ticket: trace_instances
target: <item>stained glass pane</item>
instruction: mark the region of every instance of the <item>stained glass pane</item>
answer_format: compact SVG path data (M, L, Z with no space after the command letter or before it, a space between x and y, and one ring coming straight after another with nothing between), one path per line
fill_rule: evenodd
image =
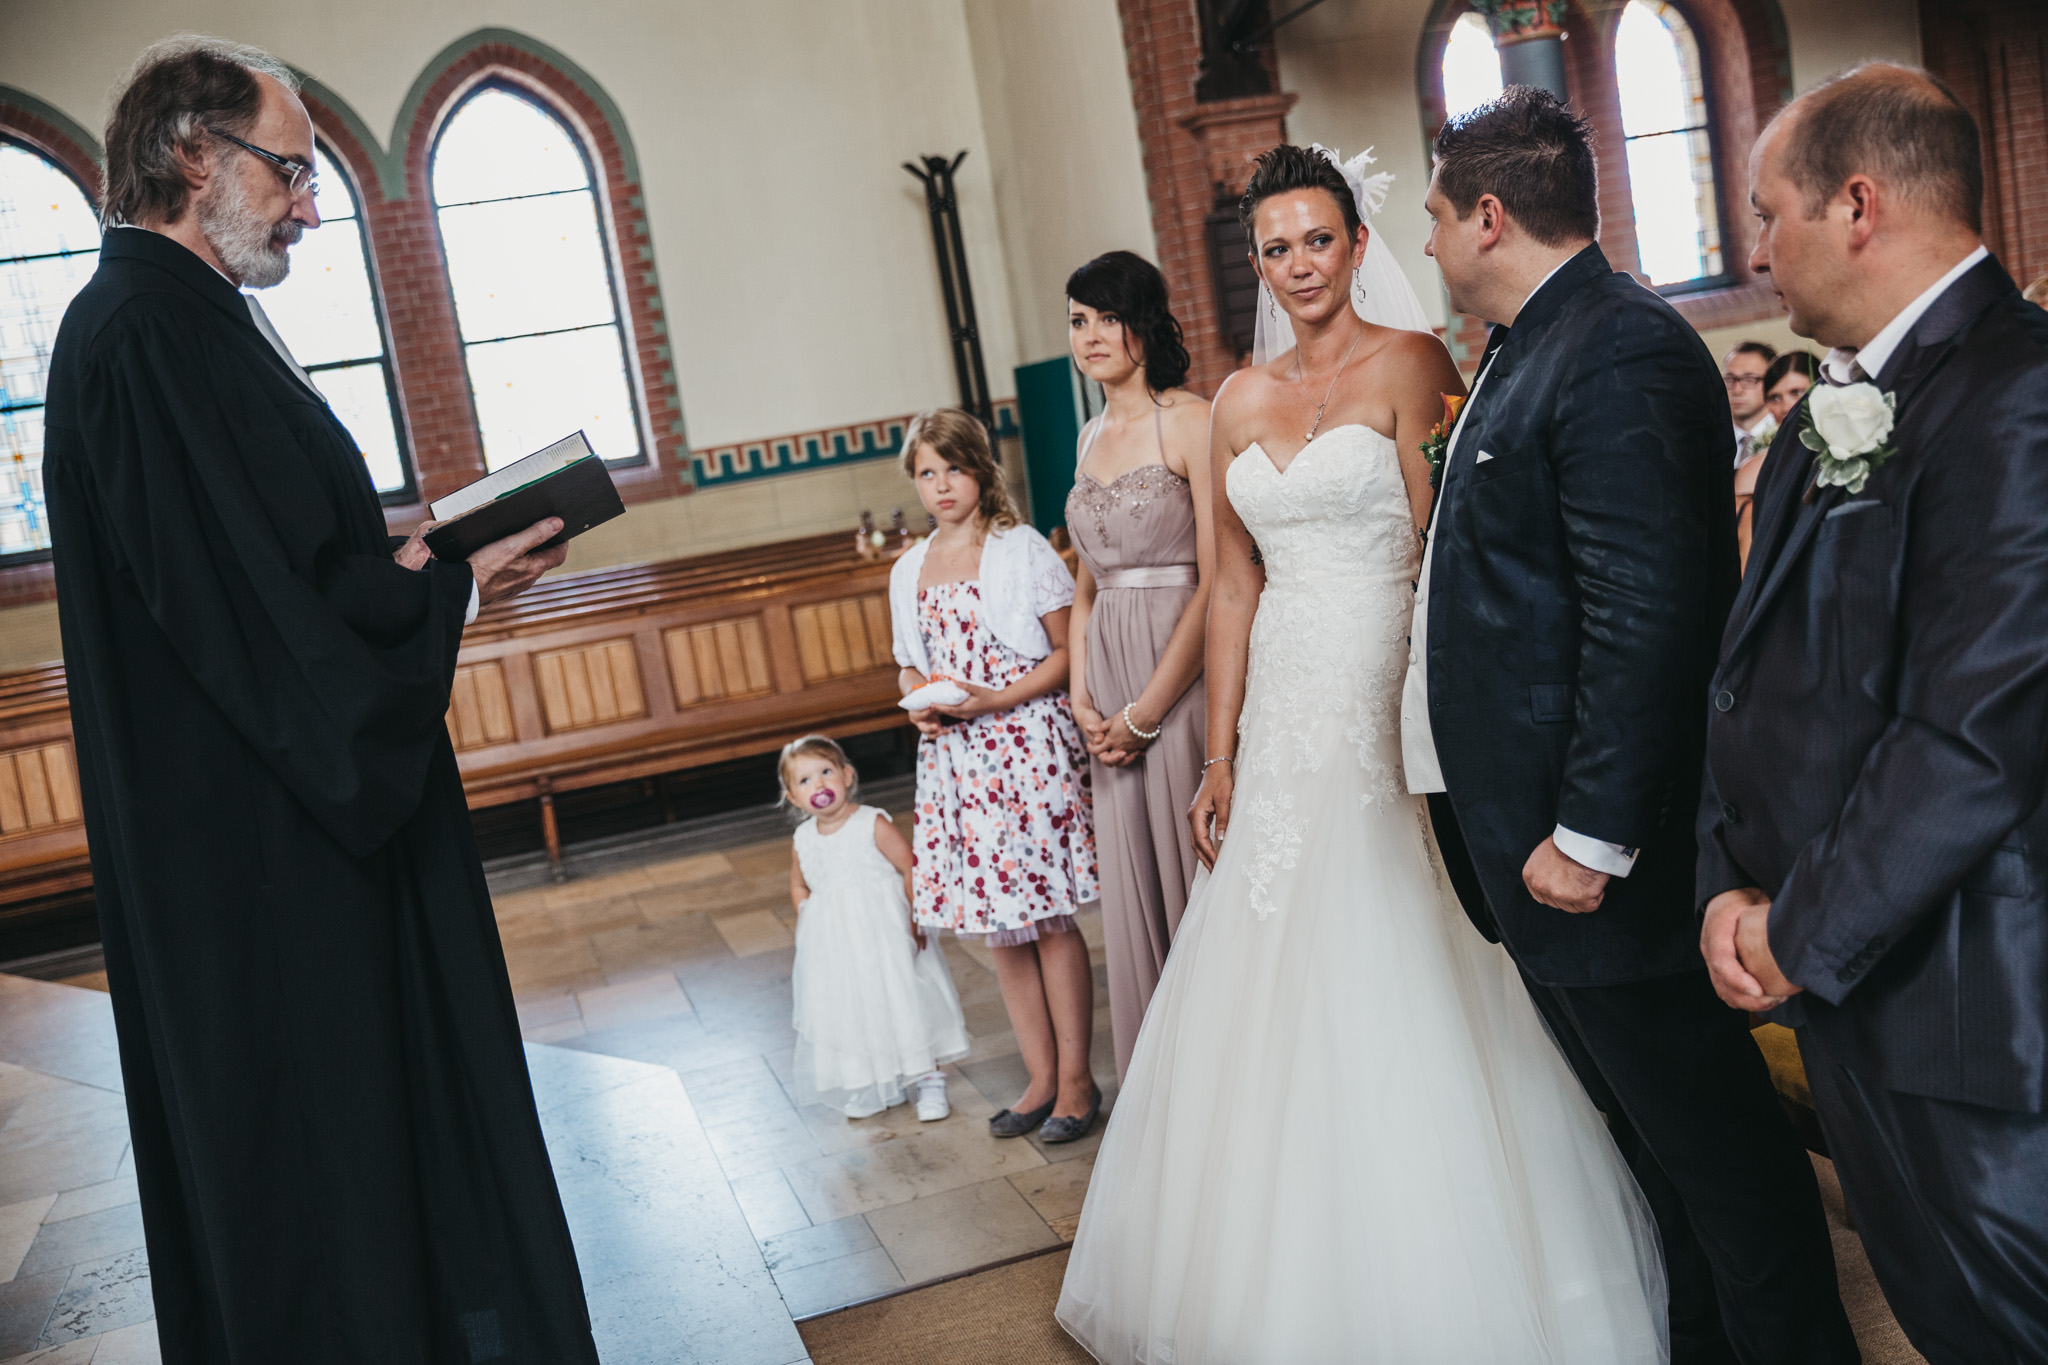
M1616 73L1625 136L1635 137L1705 124L1703 92L1697 80L1697 62L1687 63L1681 33L1689 39L1682 17L1665 5L1629 0L1615 31Z
M100 232L91 204L74 181L42 156L19 146L0 142L0 555L48 551L50 543L42 496L43 412L49 357L63 313L96 269Z
M612 290L593 197L587 190L569 194L443 209L439 216L460 327L466 342L607 323L614 318Z
M586 432L594 450L608 462L637 458L640 453L639 435L623 371L616 329L608 326L571 332L470 345L467 354L487 468L494 470L580 428Z
M1643 271L1656 286L1719 276L1723 267L1704 81L1696 40L1682 15L1662 0L1628 0L1616 29L1615 66L1630 173L1639 257Z
M50 541L42 487L43 408L35 407L0 413L0 556L49 550Z
M296 359L305 366L378 357L384 349L370 287L360 222L352 220L324 221L320 228L307 232L290 254L290 272L285 282L260 294L261 304Z
M589 171L579 149L563 125L529 101L503 90L487 89L465 102L439 138L431 172L435 202L442 206L590 187Z
M98 253L94 251L15 262L0 261L0 406L43 402L49 354L65 309L95 271Z
M356 441L379 492L396 492L407 484L392 414L385 368L379 360L316 371L310 376L328 401L330 408Z
M90 204L74 180L38 154L11 143L0 143L0 259L65 252L97 252L100 235L98 223Z
M1447 117L1454 118L1499 96L1504 89L1499 57L1485 20L1478 13L1468 12L1460 17L1452 27L1442 61L1442 75Z

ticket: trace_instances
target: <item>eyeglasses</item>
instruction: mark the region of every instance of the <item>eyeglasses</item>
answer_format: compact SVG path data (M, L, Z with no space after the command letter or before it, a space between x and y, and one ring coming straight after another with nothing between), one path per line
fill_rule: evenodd
M1763 376L1723 373L1725 387L1736 389L1743 389L1763 385Z
M272 152L212 126L205 126L207 131L272 164L286 176L291 194L295 197L303 193L317 192L317 178L316 167L310 163Z

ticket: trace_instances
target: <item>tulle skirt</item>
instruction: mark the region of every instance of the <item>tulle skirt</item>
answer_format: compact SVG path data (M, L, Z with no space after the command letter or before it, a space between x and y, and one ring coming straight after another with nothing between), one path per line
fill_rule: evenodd
M1632 1176L1535 1011L1509 957L1473 930L1444 881L1422 799L1393 794L1335 755L1312 771L1252 773L1239 783L1233 820L1214 874L1199 873L1093 1173L1056 1316L1099 1361L1192 1365L1492 1365L1602 1365L1666 1360L1665 1286L1656 1229Z
M792 978L796 1043L793 1072L798 1103L821 1103L855 1117L866 1117L903 1102L907 1083L970 1051L961 1008L935 932L927 949L918 952L909 930L909 907L897 878L856 879L813 894L799 915Z

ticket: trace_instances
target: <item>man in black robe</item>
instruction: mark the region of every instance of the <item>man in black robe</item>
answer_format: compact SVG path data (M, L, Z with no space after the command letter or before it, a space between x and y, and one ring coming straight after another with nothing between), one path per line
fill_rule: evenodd
M581 1281L530 1091L506 969L444 719L461 633L475 606L521 591L562 556L534 548L560 528L547 521L460 564L433 560L415 537L395 548L358 449L239 286L279 283L300 231L318 224L311 191L312 129L287 69L257 51L185 38L146 51L117 97L107 136L107 230L98 271L64 317L51 364L45 473L74 731L162 1345L166 1365L411 1365L415 1362L595 1362Z

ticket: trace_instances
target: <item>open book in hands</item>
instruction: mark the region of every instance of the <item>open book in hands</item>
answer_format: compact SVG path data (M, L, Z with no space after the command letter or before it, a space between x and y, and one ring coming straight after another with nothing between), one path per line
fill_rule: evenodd
M431 504L430 517L440 523L423 540L438 559L466 560L479 549L551 516L562 519L564 530L539 548L551 548L623 513L624 508L608 470L580 430Z

